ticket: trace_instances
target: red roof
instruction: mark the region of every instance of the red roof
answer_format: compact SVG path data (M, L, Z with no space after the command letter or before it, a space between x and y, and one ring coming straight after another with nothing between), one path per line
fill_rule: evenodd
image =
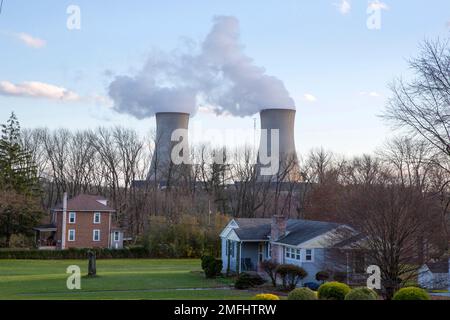
M67 203L67 210L70 211L111 211L115 211L114 209L108 206L103 204L98 201L103 201L108 200L101 196L95 195L91 195L81 194L77 196L68 200ZM62 211L63 207L62 203L53 208L54 211Z

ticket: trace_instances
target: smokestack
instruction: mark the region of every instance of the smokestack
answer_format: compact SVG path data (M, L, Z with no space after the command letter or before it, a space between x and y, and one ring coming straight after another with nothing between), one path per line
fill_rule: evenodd
M162 182L166 184L170 184L170 181L175 181L183 175L189 173L189 167L185 164L177 165L172 162L171 155L173 147L179 142L177 141L172 141L172 133L178 129L183 129L188 130L189 120L189 113L171 112L161 112L156 114L156 121L157 127L155 141L155 148L151 164L150 170L147 177L147 181L153 181ZM183 152L187 152L189 157L189 150L184 149ZM188 141L182 141L187 145Z
M262 130L266 130L266 137L264 137L264 131L261 132L260 151L262 153L258 153L257 169L258 181L279 181L283 182L288 181L298 181L299 177L299 171L297 155L295 150L294 129L296 111L293 109L265 109L260 111L261 127ZM278 172L272 175L266 175L262 173L261 169L270 167L271 164L263 163L260 158L260 155L266 154L273 157L272 150L276 153L277 148L271 144L271 134L274 129L279 129L279 148L278 146L279 155ZM267 152L263 151L265 145Z

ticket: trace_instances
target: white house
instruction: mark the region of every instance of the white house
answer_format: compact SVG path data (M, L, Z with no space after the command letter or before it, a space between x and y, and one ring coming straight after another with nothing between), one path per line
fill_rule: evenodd
M422 288L431 289L446 289L450 287L449 262L447 258L446 260L424 264L418 271L418 283Z
M329 268L333 263L327 253L327 249L332 247L342 240L337 238L335 234L342 229L347 229L355 234L354 230L347 226L335 223L296 219L286 219L281 216L275 216L271 219L256 218L252 219L237 218L230 221L220 234L222 245L223 272L262 271L260 267L261 262L265 260L273 260L281 264L293 264L303 267L309 274L302 282L315 282L315 273Z

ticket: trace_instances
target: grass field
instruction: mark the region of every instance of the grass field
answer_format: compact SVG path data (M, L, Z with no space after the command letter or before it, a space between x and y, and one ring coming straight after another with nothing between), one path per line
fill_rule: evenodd
M87 272L87 260L0 260L0 300L33 299L247 299L254 295L248 292L229 289L230 280L221 278L213 280L205 279L201 272L199 260L187 259L178 260L160 259L123 259L119 260L97 260L97 278L81 278L81 290L68 290L66 286L67 277L66 268L71 265L79 265L84 276Z

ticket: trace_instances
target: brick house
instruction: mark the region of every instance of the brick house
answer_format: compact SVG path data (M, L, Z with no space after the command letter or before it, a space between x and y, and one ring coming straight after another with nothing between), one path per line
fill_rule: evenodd
M66 194L62 203L51 210L51 223L33 228L36 232L37 245L39 249L57 249L80 248L112 248L119 249L123 247L123 231L114 224L116 210L108 205L108 200L100 196L82 194L68 200Z

